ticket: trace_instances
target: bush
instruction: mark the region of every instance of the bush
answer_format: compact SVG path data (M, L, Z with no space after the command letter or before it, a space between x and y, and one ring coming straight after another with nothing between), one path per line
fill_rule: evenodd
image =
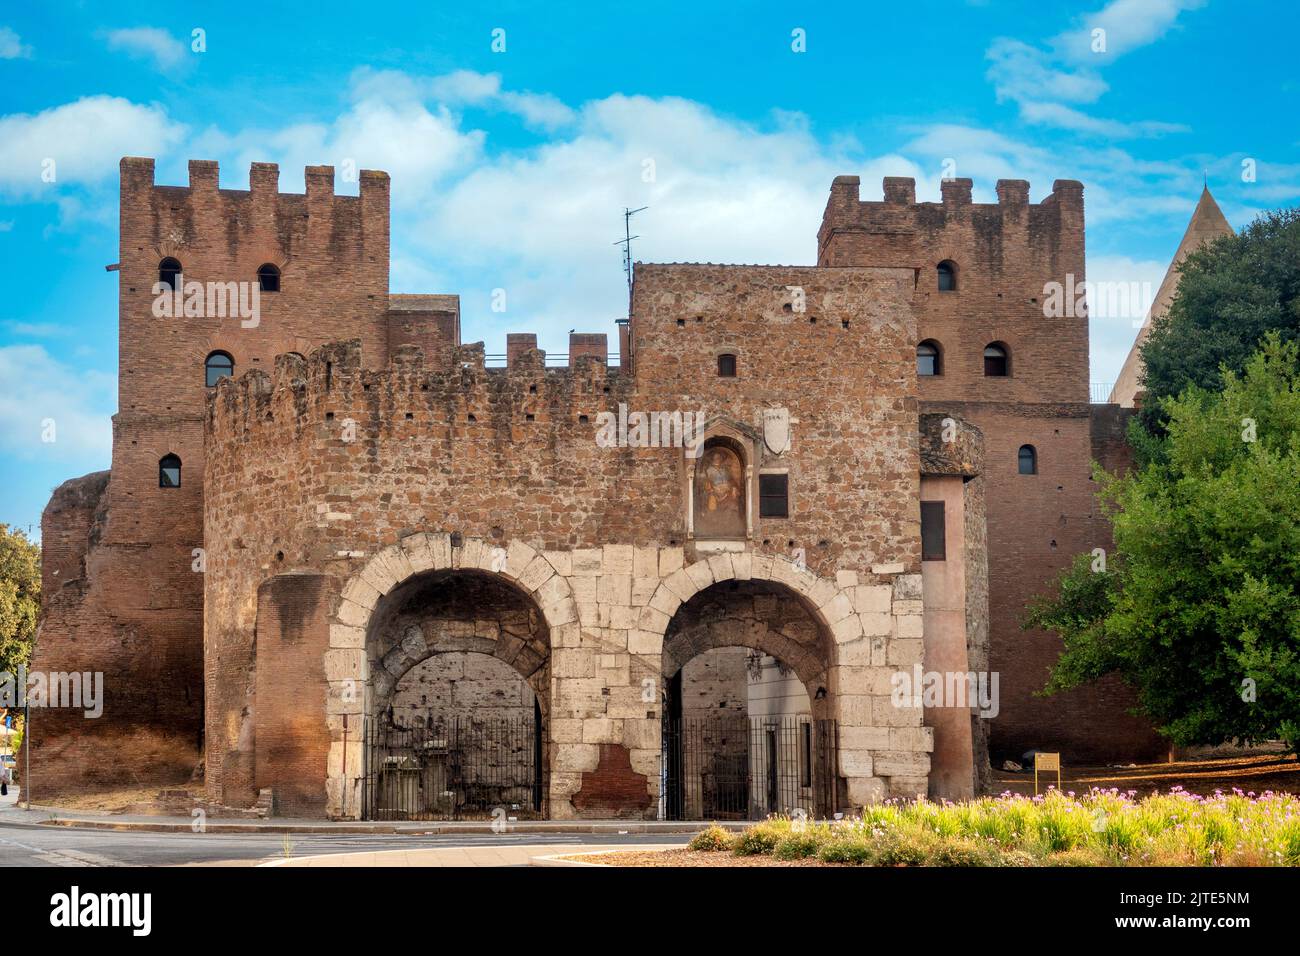
M738 855L766 855L772 853L777 845L790 834L789 821L769 820L746 829L736 840L732 850Z
M825 838L820 830L809 829L804 831L790 834L779 841L773 851L773 856L778 859L785 860L792 860L803 859L816 856L819 850L825 844Z
M833 839L822 846L817 855L820 860L827 863L836 863L858 865L868 865L874 862L871 845L864 839Z
M713 824L696 834L688 844L688 849L693 851L708 852L724 851L732 849L734 841L734 835L719 825Z

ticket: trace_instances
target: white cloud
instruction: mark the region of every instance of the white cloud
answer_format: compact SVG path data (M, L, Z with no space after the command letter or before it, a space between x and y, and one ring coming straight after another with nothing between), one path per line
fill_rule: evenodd
M0 26L0 59L6 59L29 58L32 54L32 48L28 45L23 44L19 36L13 29L6 26Z
M1205 0L1113 0L1099 11L1082 16L1073 27L1049 39L1041 48L1007 36L996 39L985 53L991 64L987 73L999 101L1010 100L1019 105L1021 115L1027 122L1055 126L1078 133L1114 139L1120 139L1185 131L1185 127L1154 121L1125 122L1089 116L1076 105L1096 103L1109 88L1099 72L1106 64L1162 38L1174 25L1180 12L1202 6Z
M460 70L434 79L428 83L428 90L433 98L449 106L465 105L497 108L521 117L528 126L544 130L554 130L572 123L576 117L574 110L552 95L502 90L500 74L483 74L467 70Z
M120 158L125 155L159 155L181 142L185 127L169 119L162 107L138 105L122 98L99 95L85 98L34 114L11 114L0 118L0 192L28 199L66 184L94 185L116 174ZM49 183L42 177L52 170L54 181Z
M1113 0L1101 10L1083 17L1079 28L1062 34L1056 38L1053 45L1064 54L1077 59L1098 58L1112 60L1160 40L1174 27L1180 12L1204 7L1206 0ZM1092 34L1095 29L1105 30L1105 52L1094 52Z
M40 345L12 345L0 347L0 444L6 453L25 460L86 460L107 463L111 455L111 416L116 405L116 376L66 365L51 356ZM53 423L53 442L42 440L50 437L49 422Z
M156 27L136 27L112 30L107 33L107 45L110 50L126 53L133 58L152 61L156 68L164 72L173 71L188 63L189 51L187 45L166 31Z

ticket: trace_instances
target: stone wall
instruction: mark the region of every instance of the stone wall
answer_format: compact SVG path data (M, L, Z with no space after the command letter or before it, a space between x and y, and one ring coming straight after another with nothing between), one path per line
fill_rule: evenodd
M218 387L207 418L207 618L209 787L223 789L225 757L237 749L256 622L246 595L272 572L309 571L327 576L337 597L325 665L331 735L329 811L356 806L361 744L342 745L342 717L362 718L367 703L347 690L375 686L385 598L424 574L475 571L497 577L526 598L548 634L547 685L536 686L546 715L549 815L655 815L658 786L664 636L682 603L720 582L759 581L802 605L817 634L825 713L841 722L844 799L855 802L924 790L929 741L919 713L895 713L889 701L887 669L920 660L922 642L915 496L919 473L907 287L890 271L674 267L642 268L633 323L632 376L585 356L570 369L545 369L536 351L523 351L507 369L484 368L482 346L461 346L446 365L428 364L409 346L397 350L387 369L365 369L359 343L331 345L302 359L281 355L272 376L255 371ZM682 448L600 447L593 437L597 416L623 403L642 410L703 409L711 433L724 432L747 450L747 466L784 468L791 479L790 517L764 520L748 495L749 536L721 554L691 536L686 490L693 463ZM777 455L763 438L763 411L778 399L787 402L794 440ZM742 352L741 377L720 384L709 342ZM817 315L785 312L791 285L800 285ZM753 351L766 323L771 349Z

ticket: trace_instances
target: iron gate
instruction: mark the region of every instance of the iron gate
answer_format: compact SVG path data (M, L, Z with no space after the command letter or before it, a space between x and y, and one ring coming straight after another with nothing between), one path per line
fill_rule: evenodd
M511 817L541 817L542 786L539 726L535 719L477 718L461 715L430 715L423 727L404 727L379 719L367 720L363 790L363 818L375 820L451 820L489 818L502 809Z
M790 814L802 811L813 817L828 818L838 809L837 762L837 734L835 721L796 716L774 717L666 718L662 726L664 818L673 820L736 819L758 820L775 813Z

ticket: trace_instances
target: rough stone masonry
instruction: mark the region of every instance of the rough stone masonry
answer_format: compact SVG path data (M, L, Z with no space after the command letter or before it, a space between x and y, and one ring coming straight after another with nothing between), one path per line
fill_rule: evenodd
M1082 265L1082 187L1064 182L1039 206L1015 183L999 185L999 205L979 208L946 184L943 204L915 204L908 185L886 181L886 204L858 203L856 179L835 180L814 267L639 264L615 362L602 335L572 335L567 365L548 363L532 335L511 334L504 364L461 339L455 295L389 295L389 177L363 170L358 197L335 194L332 167L308 167L305 195L279 193L277 167L254 163L248 191L220 189L216 163L191 161L189 187L156 186L151 159L123 159L119 278L120 393L111 470L64 483L43 515L45 603L34 668L105 672L105 718L96 722L52 709L33 718L32 787L38 798L114 785L174 783L202 770L210 800L249 807L268 789L279 812L351 818L362 813L366 722L449 697L453 672L461 699L512 709L534 699L540 716L542 813L550 817L653 817L662 812L664 682L700 653L744 646L779 660L804 686L813 716L836 727L834 766L818 767L841 809L894 796L968 796L986 782L990 729L970 708L898 706L893 678L919 664L958 671L1009 668L1000 717L1020 735L1006 743L1083 743L1088 728L1047 720L1045 737L1033 736L1040 674L1011 643L1014 606L1050 573L1046 536L1063 557L1081 532L1057 530L1067 504L1045 486L1066 479L1080 512L1090 431L1086 392L1086 329L1031 330L1032 310L993 305L995 288L1023 298L1035 279ZM260 321L252 328L223 316L153 317L155 285L177 264L188 281L264 281ZM699 441L596 442L599 417L703 412ZM1072 698L1121 750L1149 747L1149 730L1115 715L1117 689ZM985 338L1013 344L1013 382L991 384L971 372ZM947 381L918 380L918 344L943 333ZM1040 442L1043 466L1033 490L1014 484L1016 446ZM933 293L938 260L959 259L963 307ZM528 694L497 693L513 673Z

